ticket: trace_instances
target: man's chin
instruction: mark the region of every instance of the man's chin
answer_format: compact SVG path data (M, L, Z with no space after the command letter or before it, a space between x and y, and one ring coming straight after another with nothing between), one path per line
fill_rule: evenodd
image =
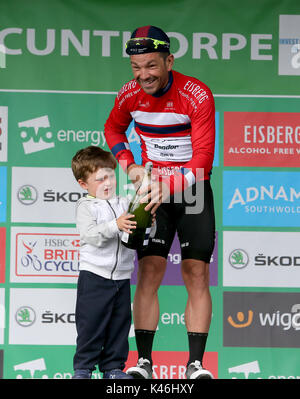
M143 89L146 94L153 95L158 91L156 88L143 88Z
M156 93L158 90L157 86L155 85L148 86L146 85L141 85L142 88L145 93L148 94L152 95Z

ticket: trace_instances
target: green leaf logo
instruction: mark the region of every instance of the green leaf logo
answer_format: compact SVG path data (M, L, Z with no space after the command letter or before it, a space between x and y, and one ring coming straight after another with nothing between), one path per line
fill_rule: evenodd
M249 259L248 255L244 250L240 249L234 249L236 250L232 251L229 257L229 261L232 267L239 269L246 267L249 261Z

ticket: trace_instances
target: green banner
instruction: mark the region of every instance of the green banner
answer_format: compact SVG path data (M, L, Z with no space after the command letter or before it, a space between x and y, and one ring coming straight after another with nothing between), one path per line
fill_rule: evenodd
M208 6L206 2L197 0L179 1L172 0L161 2L156 0L142 5L137 1L118 2L110 4L104 1L90 1L74 0L70 5L64 1L57 0L52 2L31 0L25 2L21 0L12 0L1 5L1 17L0 43L4 48L5 54L0 75L1 88L10 89L27 89L107 91L118 91L124 83L132 77L127 56L124 52L124 45L134 27L152 24L161 27L170 34L172 51L176 57L175 69L205 81L214 93L223 94L233 93L240 94L282 94L297 95L299 91L298 78L300 73L298 48L299 32L292 29L292 25L299 26L299 15L299 6L296 0L276 2L271 0L258 2L232 0L229 5L222 0L215 0Z

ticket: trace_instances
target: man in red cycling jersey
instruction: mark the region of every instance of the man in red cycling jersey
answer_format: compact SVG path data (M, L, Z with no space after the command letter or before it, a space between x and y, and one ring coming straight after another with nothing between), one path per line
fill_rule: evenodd
M154 177L150 192L145 194L145 199L150 201L146 208L156 214L157 231L146 249L137 251L139 261L138 278L133 307L133 314L138 355L137 365L126 371L136 378L152 378L152 346L159 319L159 305L157 293L166 269L168 254L176 232L180 241L182 258L181 269L188 296L185 312L185 323L188 337L189 357L187 364L186 377L192 379L213 378L212 374L204 368L202 363L211 320L212 306L209 284L209 265L215 242L215 222L213 196L210 184L210 177L214 155L215 135L215 111L213 95L208 87L201 81L173 70L174 57L170 52L170 40L165 32L154 26L146 26L135 29L126 45L126 51L129 55L134 78L123 86L117 95L114 106L105 124L105 136L110 149L131 180L135 183L143 176L145 162L153 162L153 173ZM142 154L142 165L136 165L125 134L133 118L136 133L140 136Z

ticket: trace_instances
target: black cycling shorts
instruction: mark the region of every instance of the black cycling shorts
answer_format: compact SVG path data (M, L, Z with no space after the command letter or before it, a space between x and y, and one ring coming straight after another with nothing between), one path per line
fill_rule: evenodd
M138 258L155 255L167 258L176 232L177 232L181 248L181 255L182 259L195 259L210 263L211 256L214 248L215 240L215 219L213 195L209 179L195 184L183 192L170 197L167 201L159 206L156 212L156 221L157 227L155 235L150 241L148 247L142 250L137 250Z

